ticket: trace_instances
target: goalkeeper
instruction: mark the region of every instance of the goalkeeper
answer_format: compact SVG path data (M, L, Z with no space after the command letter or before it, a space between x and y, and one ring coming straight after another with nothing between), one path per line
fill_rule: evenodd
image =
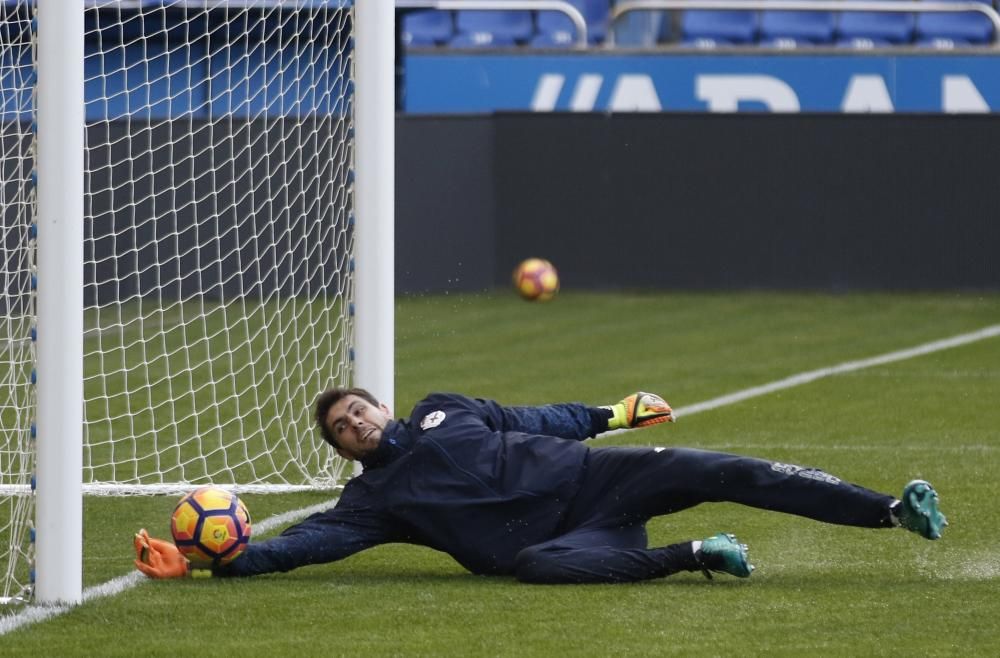
M611 406L593 407L572 403L517 408L455 394L433 394L416 405L408 420L393 420L388 408L363 389L330 389L316 402L316 420L322 435L343 458L361 461L364 472L348 482L334 508L311 516L276 537L250 544L236 560L212 570L213 576L250 576L340 560L372 546L393 542L417 544L444 551L472 573L506 575L531 583L628 582L667 576L682 571L722 572L746 578L752 570L745 547L731 534L649 548L645 525L653 517L677 512L705 502L726 501L798 515L829 523L876 528L903 527L931 540L938 538L946 521L937 508L937 494L927 482L908 483L899 499L852 484L817 469L729 454L682 448L648 447L588 448L583 440L609 430L643 427L674 420L670 406L655 394L638 392ZM149 577L168 578L189 575L190 566L171 543L150 538L144 529L135 537L136 566Z

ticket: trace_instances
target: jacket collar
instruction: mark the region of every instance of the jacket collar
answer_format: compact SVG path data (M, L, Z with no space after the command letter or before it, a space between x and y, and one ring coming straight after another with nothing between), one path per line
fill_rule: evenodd
M391 419L383 429L382 438L377 449L360 461L364 470L381 467L389 464L411 450L415 439L403 423Z

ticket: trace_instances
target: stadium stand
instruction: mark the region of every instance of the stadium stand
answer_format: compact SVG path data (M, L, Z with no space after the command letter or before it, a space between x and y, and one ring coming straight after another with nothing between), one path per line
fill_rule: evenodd
M647 9L623 14L612 24L615 10L629 0L565 0L582 14L587 26L588 43L593 48L609 44L608 33L614 29L614 47L641 47L680 46L713 48L729 46L800 47L823 45L863 48L919 45L940 48L961 48L987 45L997 40L995 25L986 15L975 12L796 11L765 9L732 10L726 9ZM412 47L488 48L497 47L565 48L578 43L574 22L561 11L517 10L458 10L408 9L400 14L402 44ZM160 106L170 97L176 107L178 97L168 88L173 71L165 69L151 73L165 88L147 101L152 115L166 112ZM141 31L137 21L122 20L115 35L102 36L88 27L88 34L118 39L124 49L144 47L128 41ZM88 7L105 8L100 10L126 12L130 9L112 0L80 0ZM145 55L153 67L169 67L165 54L159 62L157 44L149 44L153 56ZM108 98L104 110L88 109L94 114L116 114L115 104L127 98ZM123 51L121 76L132 75L125 63L135 58ZM133 7L162 6L162 0L139 0ZM181 96L180 104L197 106L199 99ZM12 0L0 0L0 8L8 6ZM96 12L88 12L87 21L93 22ZM992 8L992 0L976 0ZM933 0L937 2L964 2L969 0ZM163 12L164 20L169 21L169 12ZM205 20L212 21L210 9Z
M567 0L585 19L590 47L609 45L628 48L678 45L708 48L731 46L793 47L834 46L862 48L923 45L944 48L981 46L997 39L993 24L987 16L974 12L895 12L862 10L848 11L800 11L765 8L731 9L639 8L622 13L615 19L615 10L627 5L629 0ZM403 44L411 46L448 46L456 48L499 47L564 48L576 44L576 27L566 14L559 11L457 9L453 11L421 11L407 13L403 19ZM992 8L991 0L977 0ZM940 0L946 2L962 2L968 0Z
M792 11L760 7L758 12L715 9L681 9L679 38L662 40L665 44L678 43L682 45L710 47L732 45L751 45L792 47L826 45L846 46L861 48L925 45L946 48L995 45L997 41L996 10L989 0L978 0L993 14L993 20L984 13L965 9L945 12L914 9L913 13L906 11L880 11L875 7L841 11L832 10ZM673 11L682 2L666 0ZM967 0L942 0L946 3L959 3ZM628 16L628 12L617 16L618 20ZM617 19L613 11L612 23Z

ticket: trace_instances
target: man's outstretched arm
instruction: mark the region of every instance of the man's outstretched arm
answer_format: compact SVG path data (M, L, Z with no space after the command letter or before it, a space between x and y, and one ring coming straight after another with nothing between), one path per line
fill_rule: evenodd
M315 514L300 523L290 527L277 537L249 544L244 552L230 563L211 569L211 575L223 577L248 576L287 571L303 566L337 561L367 548L390 541L388 530L377 519L355 512L342 512L335 509ZM136 567L150 578L176 578L209 573L195 571L172 543L150 537L143 529L135 537Z
M504 406L489 400L474 400L480 411L490 425L498 430L513 431L559 437L574 440L583 440L611 430L646 427L655 424L673 421L672 409L660 396L651 393L637 392L612 405L592 407L578 403L563 403L532 407Z

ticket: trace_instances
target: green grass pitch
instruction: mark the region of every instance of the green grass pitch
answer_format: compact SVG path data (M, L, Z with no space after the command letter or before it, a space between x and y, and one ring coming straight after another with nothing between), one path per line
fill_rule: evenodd
M927 477L938 489L951 524L939 542L929 542L907 532L843 528L727 504L708 505L650 522L650 543L663 544L731 530L747 543L757 570L749 580L689 574L632 585L528 586L509 578L472 577L444 555L419 547L387 545L334 564L241 581L145 582L116 596L95 599L66 613L0 637L0 655L282 656L287 655L553 656L558 655L784 655L905 656L996 655L1000 632L1000 545L997 541L1000 449L1000 337L965 346L838 376L685 417L675 424L599 439L591 444L679 445L731 451L823 468L846 479L897 495L909 478ZM596 404L610 403L637 389L656 391L678 408L806 371L891 352L1000 323L1000 296L972 294L895 295L731 294L564 294L549 304L534 304L500 293L402 298L397 304L397 410L401 416L428 391L452 390L518 405L573 400ZM131 534L141 526L165 536L173 497L89 498L85 504L85 587L97 586L131 571ZM244 496L256 519L323 501L329 493Z

